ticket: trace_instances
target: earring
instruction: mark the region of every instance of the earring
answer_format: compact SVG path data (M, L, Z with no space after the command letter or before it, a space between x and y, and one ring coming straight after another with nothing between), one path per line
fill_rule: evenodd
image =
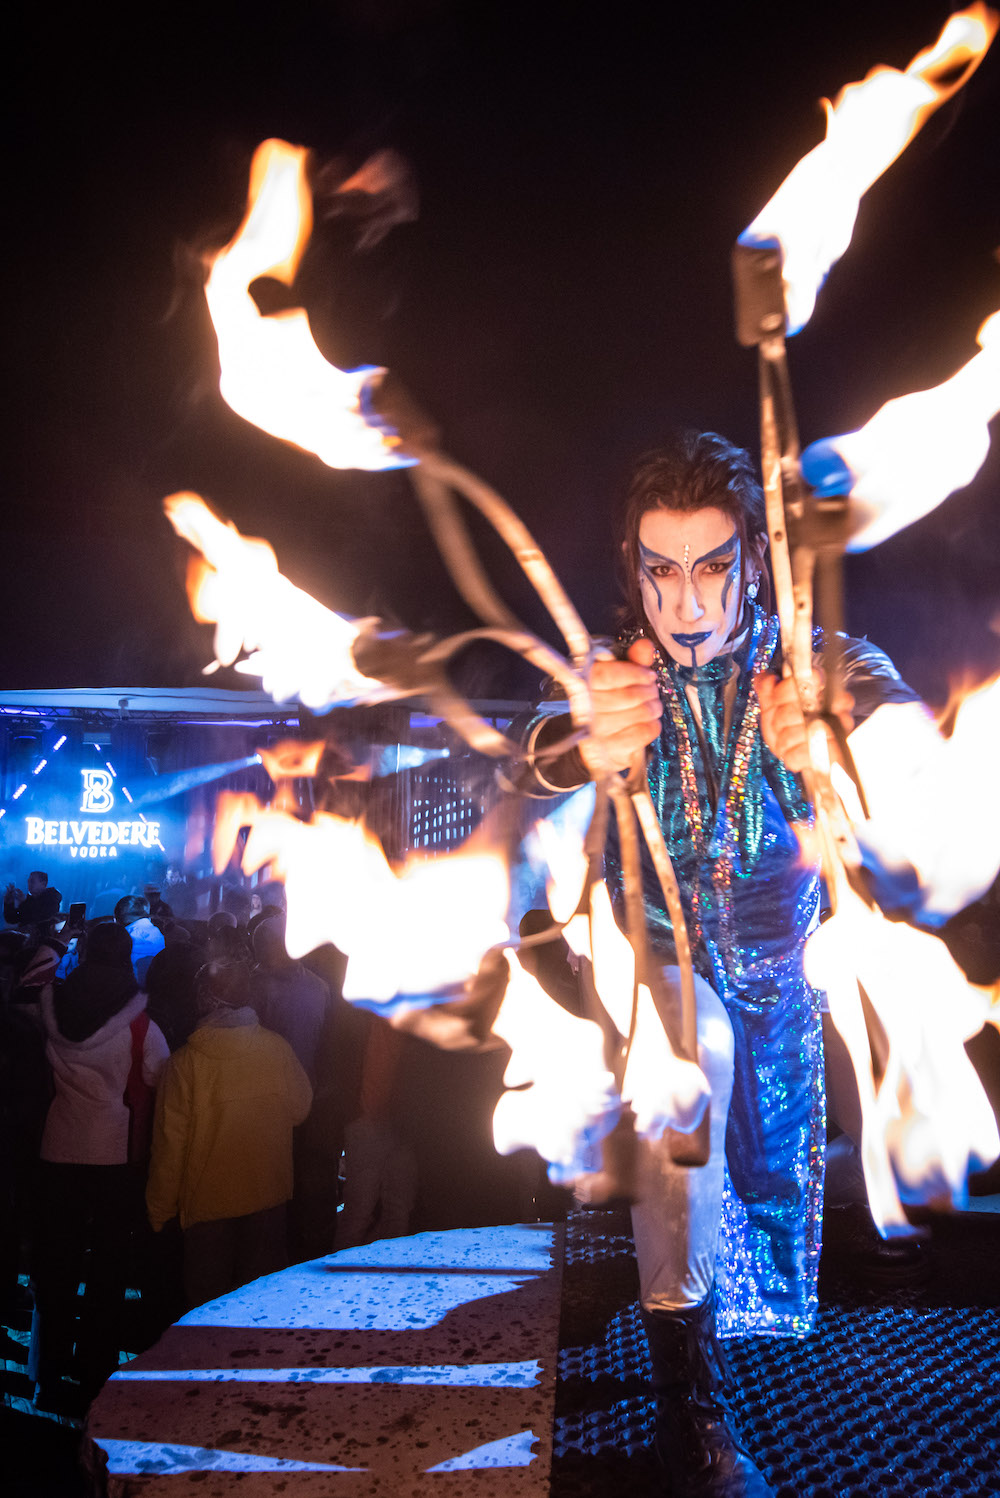
M752 600L756 599L759 588L759 580L755 577L751 583L746 587L746 594L749 599Z

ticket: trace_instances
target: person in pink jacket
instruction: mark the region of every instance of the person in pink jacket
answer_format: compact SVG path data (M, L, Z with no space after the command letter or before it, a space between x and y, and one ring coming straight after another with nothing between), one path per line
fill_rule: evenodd
M32 1263L35 1306L32 1329L31 1367L36 1380L35 1402L44 1408L70 1393L60 1380L73 1368L80 1380L80 1399L88 1401L118 1364L129 1254L135 1233L143 1226L142 1203L155 1085L170 1053L164 1036L146 1014L146 999L132 971L132 942L124 927L108 921L89 930L83 959L65 981L44 986L39 997L53 1088L41 1142ZM85 1275L86 1283L76 1334L76 1361L71 1363L78 1284Z
M183 1231L184 1289L189 1306L200 1305L260 1276L287 1267L287 1204L293 1193L292 1130L306 1118L312 1102L312 1086L288 1042L261 1025L249 1001L249 972L243 961L215 959L199 972L196 984L201 1021L186 1043L170 1057L157 1098L152 1157L146 1199L150 1222L157 1232L176 1215Z

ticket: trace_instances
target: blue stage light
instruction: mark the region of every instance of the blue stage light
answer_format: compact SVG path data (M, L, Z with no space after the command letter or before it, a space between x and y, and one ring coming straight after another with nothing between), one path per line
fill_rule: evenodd
M168 778L162 777L152 785L150 789L141 793L134 803L137 808L149 805L156 805L184 792L220 779L261 762L257 753L235 760L197 767L177 772Z

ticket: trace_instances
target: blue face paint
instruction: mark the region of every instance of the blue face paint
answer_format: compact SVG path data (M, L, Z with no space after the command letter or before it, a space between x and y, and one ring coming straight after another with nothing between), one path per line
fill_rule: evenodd
M705 512L656 511L644 520L638 543L638 577L649 623L669 654L678 662L696 668L732 646L737 631L742 577L742 547L732 516L710 508ZM712 545L721 534L726 539ZM709 547L701 553L699 545Z
M662 594L658 582L650 570L650 564L655 561L661 563L668 560L660 557L655 553L646 548L640 539L639 543L640 566L640 575L646 579L656 596L657 608L663 610Z
M670 637L680 646L691 650L691 669L697 669L697 647L711 636L712 631L703 631L698 633L674 634Z
M696 567L703 563L715 560L723 556L735 546L738 550L739 544L738 535L735 529L731 536L724 542L696 559L694 565Z
M739 543L737 543L737 548L733 563L726 576L721 598L722 610L727 610L731 589L739 574L741 557Z

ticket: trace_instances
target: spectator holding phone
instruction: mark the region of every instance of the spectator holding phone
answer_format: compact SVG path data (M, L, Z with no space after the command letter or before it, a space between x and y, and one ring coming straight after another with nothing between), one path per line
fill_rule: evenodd
M11 882L6 886L3 909L4 919L8 925L39 925L51 920L58 914L62 898L59 890L49 885L47 872L33 870L28 877L26 894Z

